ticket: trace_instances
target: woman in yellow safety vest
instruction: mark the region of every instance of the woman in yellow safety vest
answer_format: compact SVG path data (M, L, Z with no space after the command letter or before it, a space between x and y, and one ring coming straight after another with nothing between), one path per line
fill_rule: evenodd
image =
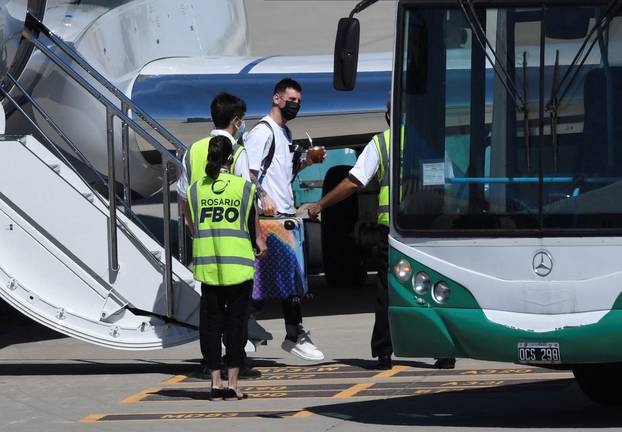
M238 377L245 342L244 337L248 316L247 312L253 285L253 278L255 271L255 257L263 257L267 249L265 241L262 237L255 205L255 186L242 178L229 174L228 166L232 158L232 144L226 137L216 136L210 142L207 159L206 175L187 188L189 222L194 233L193 248L193 271L195 279L201 282L200 334L201 342L207 349L212 382L210 399L242 399L247 396L239 390ZM220 372L221 348L223 332L228 362L228 386L223 388Z

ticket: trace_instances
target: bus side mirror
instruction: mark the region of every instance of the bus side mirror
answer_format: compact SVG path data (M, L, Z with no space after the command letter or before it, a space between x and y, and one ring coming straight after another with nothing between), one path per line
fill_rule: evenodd
M333 85L336 90L345 91L350 91L354 89L356 82L359 49L360 27L359 20L355 18L342 18L339 22L335 44L334 57L334 66Z

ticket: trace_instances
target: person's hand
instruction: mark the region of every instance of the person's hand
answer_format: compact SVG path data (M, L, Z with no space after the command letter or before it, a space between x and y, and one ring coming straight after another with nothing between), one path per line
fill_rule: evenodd
M268 250L266 241L265 240L262 235L260 235L256 237L256 243L257 249L255 252L255 256L260 259L265 257L267 254L267 250Z
M277 212L277 208L275 202L266 194L262 199L262 206L263 212L265 216L274 216Z
M313 203L307 208L309 217L312 219L317 219L318 216L322 209L320 204L318 203Z

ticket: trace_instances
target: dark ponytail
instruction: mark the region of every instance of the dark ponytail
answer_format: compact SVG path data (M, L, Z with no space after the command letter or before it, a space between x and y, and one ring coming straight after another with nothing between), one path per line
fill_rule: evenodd
M210 139L206 167L205 171L207 176L214 180L217 179L221 169L227 162L232 153L232 145L230 140L224 136L216 136Z

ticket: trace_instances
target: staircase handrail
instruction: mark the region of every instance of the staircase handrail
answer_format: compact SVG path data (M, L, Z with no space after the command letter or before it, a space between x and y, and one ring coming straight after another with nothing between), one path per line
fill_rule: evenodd
M115 172L114 117L118 118L122 125L122 146L124 165L124 195L128 218L131 214L131 196L129 154L129 129L131 129L162 155L162 180L164 235L164 282L167 304L167 317L174 318L172 266L171 211L170 187L172 178L171 171L182 166L181 158L186 147L164 127L141 109L120 90L98 72L71 47L36 18L28 12L22 37L31 43L65 73L105 107L106 113L107 146L108 164L108 195L109 267L112 272L119 272L117 236L117 202L115 190L116 178ZM44 35L86 73L119 100L121 109L64 60L51 48L39 40L40 33ZM180 261L184 261L185 247L185 226L183 215L182 202L178 199L179 214L178 231ZM139 117L161 137L173 145L177 152L173 153L156 138L129 115L130 110Z

